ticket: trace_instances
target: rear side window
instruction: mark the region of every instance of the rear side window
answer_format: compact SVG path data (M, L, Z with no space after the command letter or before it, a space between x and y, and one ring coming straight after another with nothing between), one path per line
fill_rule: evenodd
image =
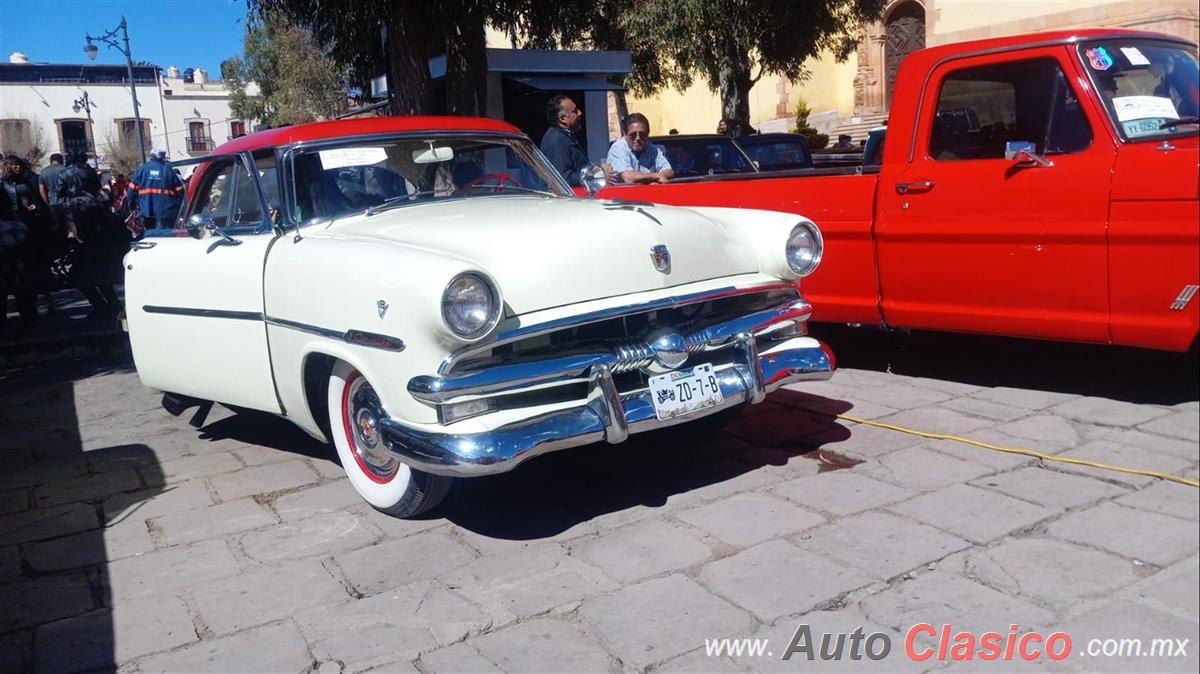
M1092 132L1075 93L1057 61L1050 57L961 69L950 73L941 84L929 147L929 155L939 161L986 159L1003 159L1010 144L1017 146L1033 146L1038 154L1059 154L1075 152L1088 148L1092 139Z

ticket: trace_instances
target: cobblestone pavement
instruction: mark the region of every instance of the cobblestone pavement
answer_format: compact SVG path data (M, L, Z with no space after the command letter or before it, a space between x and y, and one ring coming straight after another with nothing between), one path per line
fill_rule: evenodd
M1196 672L1200 633L1197 489L1150 478L1053 463L836 420L843 413L1008 445L1197 477L1199 440L1195 366L1181 357L1086 347L947 336L903 337L839 332L829 336L844 365L832 381L777 392L714 438L664 434L550 455L503 476L460 482L445 505L426 519L399 522L374 512L355 496L330 451L281 419L250 413L216 413L200 431L165 413L126 363L88 362L10 372L0 377L0 670L62 671L118 666L122 670L423 671L567 670L612 671L864 669L878 671L1017 669L1017 663L912 661L904 656L906 631L918 622L975 632L1068 632L1075 652L1063 661L1038 660L1037 669ZM889 657L832 663L779 658L801 623L821 632L879 631L890 637ZM1189 639L1182 658L1089 657L1079 654L1093 638ZM766 638L769 657L706 656L706 638ZM923 633L915 644L922 651L934 641Z

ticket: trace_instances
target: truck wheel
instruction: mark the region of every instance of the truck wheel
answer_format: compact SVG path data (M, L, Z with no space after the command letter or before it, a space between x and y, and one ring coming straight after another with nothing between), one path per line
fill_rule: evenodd
M379 511L398 518L413 517L438 505L448 492L453 479L421 472L401 462L385 450L378 425L384 416L382 405L371 384L355 369L347 363L338 361L330 374L328 390L328 409L332 439L350 482L361 497Z

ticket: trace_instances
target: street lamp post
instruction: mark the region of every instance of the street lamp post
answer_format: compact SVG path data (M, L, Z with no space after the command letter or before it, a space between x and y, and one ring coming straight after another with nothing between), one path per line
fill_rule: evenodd
M88 136L93 134L93 121L91 113L92 106L92 102L87 91L83 90L81 97L73 101L73 110L78 114L81 110L85 111L88 121L85 138L85 144ZM98 158L93 145L92 152L94 166L98 171Z
M145 163L146 157L145 141L133 73L133 66L125 17L122 16L120 24L115 28L99 36L85 35L86 43L83 50L90 60L96 60L98 49L93 41L102 42L124 54L127 62L127 73L129 81L134 112L135 128L138 139L141 161ZM123 46L116 39L118 31L122 34Z

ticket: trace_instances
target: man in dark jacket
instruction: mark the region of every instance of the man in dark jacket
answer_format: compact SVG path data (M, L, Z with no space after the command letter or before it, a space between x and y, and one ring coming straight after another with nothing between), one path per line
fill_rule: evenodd
M581 127L582 113L571 98L560 94L551 98L548 105L547 120L550 125L541 142L540 148L552 164L572 187L581 185L580 171L589 164L576 133Z
M166 159L166 149L157 148L152 151L150 160L141 166L131 178L126 194L127 200L131 207L136 206L139 215L145 227L169 228L173 227L183 199L184 185L169 163Z

